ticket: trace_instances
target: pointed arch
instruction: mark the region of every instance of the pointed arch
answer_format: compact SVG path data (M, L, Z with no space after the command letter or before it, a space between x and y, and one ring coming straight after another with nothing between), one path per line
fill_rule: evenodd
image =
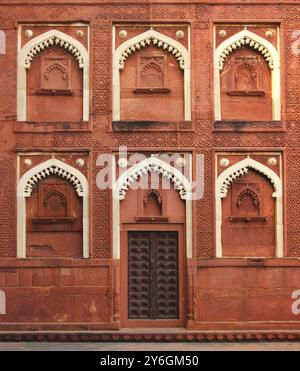
M190 53L181 43L161 33L151 29L132 38L123 43L114 51L113 60L113 121L120 121L120 70L124 69L126 60L128 56L141 49L150 45L154 45L163 49L174 55L179 64L180 68L184 70L184 85L185 107L185 120L191 120L191 90Z
M215 196L216 198L216 256L221 259L222 255L222 198L226 198L229 189L231 185L235 180L244 175L251 169L255 170L267 177L274 189L273 197L276 198L276 257L283 257L284 253L283 236L283 192L282 181L274 171L265 165L249 157L231 166L222 172L217 179L216 184Z
M80 68L89 67L89 59L88 52L82 43L70 36L58 30L54 29L41 34L26 43L22 48L20 52L19 59L19 66L23 66L27 69L29 69L34 58L42 51L52 47L57 46L62 48L71 53L78 62Z
M129 55L130 55L137 51L150 45L154 45L163 49L174 55L182 69L189 68L190 66L189 52L182 44L175 40L161 33L154 30L149 30L132 38L121 44L116 50L114 54L113 66L123 70L125 62Z
M279 54L275 47L269 41L258 35L248 30L243 30L225 40L224 42L219 45L215 52L215 66L221 70L223 69L225 60L226 60L227 56L239 48L243 46L248 46L261 53L266 60L271 70L280 66Z
M156 157L151 156L134 165L120 176L119 179L114 181L113 198L113 259L120 259L120 202L125 199L128 188L142 176L153 172L169 179L174 184L174 188L178 191L182 200L185 200L186 210L186 250L187 258L193 258L192 229L193 229L192 216L192 189L191 182L177 169L166 162ZM116 165L114 161L114 177L116 173Z
M52 174L59 176L73 184L79 197L83 198L83 258L89 258L89 193L88 180L80 171L60 160L52 158L34 167L26 172L21 178L17 187L17 201L18 205L17 226L17 258L26 258L26 198L30 197L34 186L41 180Z
M264 57L270 68L272 76L272 94L273 116L273 120L281 120L281 99L280 66L280 56L278 50L269 41L258 35L246 29L245 29L228 38L218 46L214 53L214 72L215 106L215 120L218 121L222 120L221 113L220 78L220 71L223 70L225 61L228 55L243 46L248 46L261 53L263 57Z
M30 69L32 62L37 55L44 50L45 50L54 46L58 46L72 54L77 61L80 68L83 69L83 120L88 122L89 116L89 53L82 43L70 36L58 30L54 29L39 35L26 43L19 52L18 59L18 121L26 121L27 117L26 96L26 70Z
M271 169L265 165L249 157L233 165L227 169L222 172L218 178L217 183L217 187L216 192L218 197L225 198L231 183L239 177L247 173L251 168L265 175L273 185L274 191L273 197L282 197L282 183L278 175Z
M134 183L141 177L149 172L152 172L160 174L164 177L168 178L170 182L174 183L175 189L179 191L181 198L185 200L191 198L191 191L192 191L190 183L186 177L178 170L174 167L162 160L155 157L150 157L136 164L129 169L121 175L117 182L116 187L118 194L119 199L122 200L125 198L128 188Z

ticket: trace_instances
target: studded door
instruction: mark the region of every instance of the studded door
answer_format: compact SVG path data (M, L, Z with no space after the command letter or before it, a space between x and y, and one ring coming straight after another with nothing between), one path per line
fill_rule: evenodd
M128 239L128 319L142 320L173 319L179 319L179 283L178 260L178 232L129 232Z

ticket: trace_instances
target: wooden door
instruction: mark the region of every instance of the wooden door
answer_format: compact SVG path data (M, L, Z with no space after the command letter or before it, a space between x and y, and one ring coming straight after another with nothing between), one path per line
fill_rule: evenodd
M128 234L128 320L176 320L180 318L179 301L179 269L178 232L168 231L130 231Z

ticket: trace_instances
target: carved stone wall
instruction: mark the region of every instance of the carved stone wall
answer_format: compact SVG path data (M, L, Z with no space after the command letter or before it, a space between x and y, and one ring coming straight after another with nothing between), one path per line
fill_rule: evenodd
M49 322L61 329L78 322L86 324L86 329L113 328L113 293L111 192L97 189L96 179L99 168L95 163L100 154L113 152L120 145L126 144L130 151L140 150L177 152L186 150L205 155L204 197L194 202L193 215L194 264L198 280L193 280L195 300L194 328L203 322L262 320L297 321L290 313L289 301L292 289L299 289L299 262L295 259L291 263L281 260L269 263L274 265L270 270L248 267L247 274L243 274L244 265L259 264L250 260L237 260L225 267L214 267L216 254L214 197L215 177L215 152L235 152L242 153L271 152L282 153L284 192L284 223L285 257L300 258L300 209L297 205L300 195L299 181L300 103L300 55L294 54L292 48L297 39L294 32L300 29L300 14L296 5L288 1L276 1L262 4L255 0L246 2L212 0L210 4L199 4L186 1L179 4L169 1L136 3L128 2L95 4L89 1L81 2L74 0L66 5L44 3L37 5L28 1L15 0L13 5L6 3L0 5L0 29L6 33L6 54L0 54L1 86L0 93L0 264L1 286L7 288L15 303L8 318L0 317L0 323L14 323L13 328L21 328L16 323L37 323L30 328L38 330L38 322ZM184 131L185 126L179 123L180 130L164 126L152 127L147 124L135 131L125 130L115 131L112 122L112 24L119 28L117 34L127 25L135 23L148 29L157 23L171 26L174 31L180 30L179 24L190 24L192 86L191 103L193 116L191 125ZM86 171L90 186L90 259L87 263L70 258L63 261L28 260L25 264L16 260L16 214L17 154L26 152L34 153L55 152L67 157L71 153L86 153L89 165ZM15 22L22 20L21 43L28 41L24 32L31 28L26 22L33 24L52 23L64 32L76 18L90 24L90 119L88 124L71 125L60 118L53 112L52 123L17 123L17 81L16 77L18 34ZM267 30L279 25L282 84L282 121L278 125L271 120L249 123L250 116L236 123L225 122L219 131L214 121L213 84L213 41L214 27L229 23L242 25L245 20L253 25L263 23ZM54 60L50 69L46 60L38 70L45 72L42 88L67 88L70 82L64 70L69 68L62 56L48 56ZM160 59L146 62L147 68L143 69L144 61L140 61L141 78L136 87L152 84L168 87L161 71ZM245 62L235 71L236 79L232 80L234 90L260 89L255 70ZM270 298L277 296L279 284L281 296L273 302L279 305L281 297L288 309L271 311ZM251 315L246 316L223 305L229 296L233 308L244 306L250 308ZM247 187L244 191L249 195L255 212L257 190ZM59 85L49 85L51 80L46 78L54 71L60 76ZM255 316L255 311L260 304L264 303L264 314ZM152 69L156 74L155 80L142 78ZM220 309L213 308L217 295L220 299ZM289 270L275 265L295 264ZM16 309L19 305L28 309L22 314ZM276 276L276 284L272 282L273 272ZM1 272L9 267L15 271ZM86 46L87 38L80 41ZM213 264L202 269L203 264ZM205 302L210 304L202 310ZM258 277L252 269L259 271ZM78 314L74 309L78 305Z

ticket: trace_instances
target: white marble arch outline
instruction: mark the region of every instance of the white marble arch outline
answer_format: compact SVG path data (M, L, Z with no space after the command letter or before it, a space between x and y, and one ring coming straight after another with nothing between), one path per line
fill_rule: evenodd
M225 50L233 44L241 40L241 39L248 38L252 40L256 43L258 43L266 48L271 55L272 59L271 76L272 74L272 106L273 120L277 121L281 120L281 88L280 65L280 55L276 48L267 40L260 36L246 29L241 31L230 37L218 46L214 53L214 104L215 120L218 121L222 120L221 107L221 99L220 72L223 68L221 61L222 55Z
M6 313L6 295L4 291L0 290L0 315L5 315Z
M22 259L26 258L26 198L31 197L31 190L28 190L28 185L34 185L41 179L47 176L46 171L50 168L56 168L60 171L56 173L57 175L67 179L74 185L74 179L81 186L76 189L78 196L83 197L83 258L89 258L89 191L88 180L80 171L69 165L57 159L53 158L39 164L26 172L19 181L17 188L17 258Z
M6 33L2 30L0 30L0 55L5 55L6 53Z
M244 174L250 169L253 169L261 173L267 177L273 185L274 191L273 196L276 200L276 251L275 253L277 258L282 258L284 254L283 218L283 190L282 181L279 177L273 170L261 163L249 157L231 166L222 172L217 179L216 184L215 196L216 208L216 258L223 258L222 249L222 198L226 198L228 189L235 180Z
M79 51L80 55L79 67L83 69L83 121L89 121L89 54L84 45L72 37L58 30L53 29L39 35L28 42L19 50L18 57L17 86L17 115L18 121L27 121L27 93L26 89L27 83L26 69L28 68L28 64L26 62L28 54L35 46L45 42L51 38L56 37L63 41L67 44L71 45Z
M156 39L171 46L179 51L183 57L184 63L183 67L184 71L184 118L187 122L191 120L191 74L190 57L190 53L182 44L175 40L163 34L151 29L132 38L123 43L114 51L113 56L113 121L121 121L120 110L121 100L120 96L121 92L120 81L120 71L123 67L120 62L122 55L127 49L132 47L139 43L148 39Z
M118 180L115 179L116 175L116 162L114 159L113 172L114 176L113 183L114 184L113 191L113 259L120 259L120 228L121 224L120 217L120 201L126 197L126 193L119 192L123 189L124 182L126 183L127 179L135 177L138 174L146 174L153 171L157 171L166 177L173 176L180 181L176 184L181 183L185 190L185 192L181 192L183 188L178 189L175 182L175 187L179 192L181 199L185 200L185 206L186 214L185 218L186 222L186 255L188 259L193 258L193 233L192 210L192 187L190 182L182 173L172 166L164 161L155 157L149 157L130 168L120 176Z

